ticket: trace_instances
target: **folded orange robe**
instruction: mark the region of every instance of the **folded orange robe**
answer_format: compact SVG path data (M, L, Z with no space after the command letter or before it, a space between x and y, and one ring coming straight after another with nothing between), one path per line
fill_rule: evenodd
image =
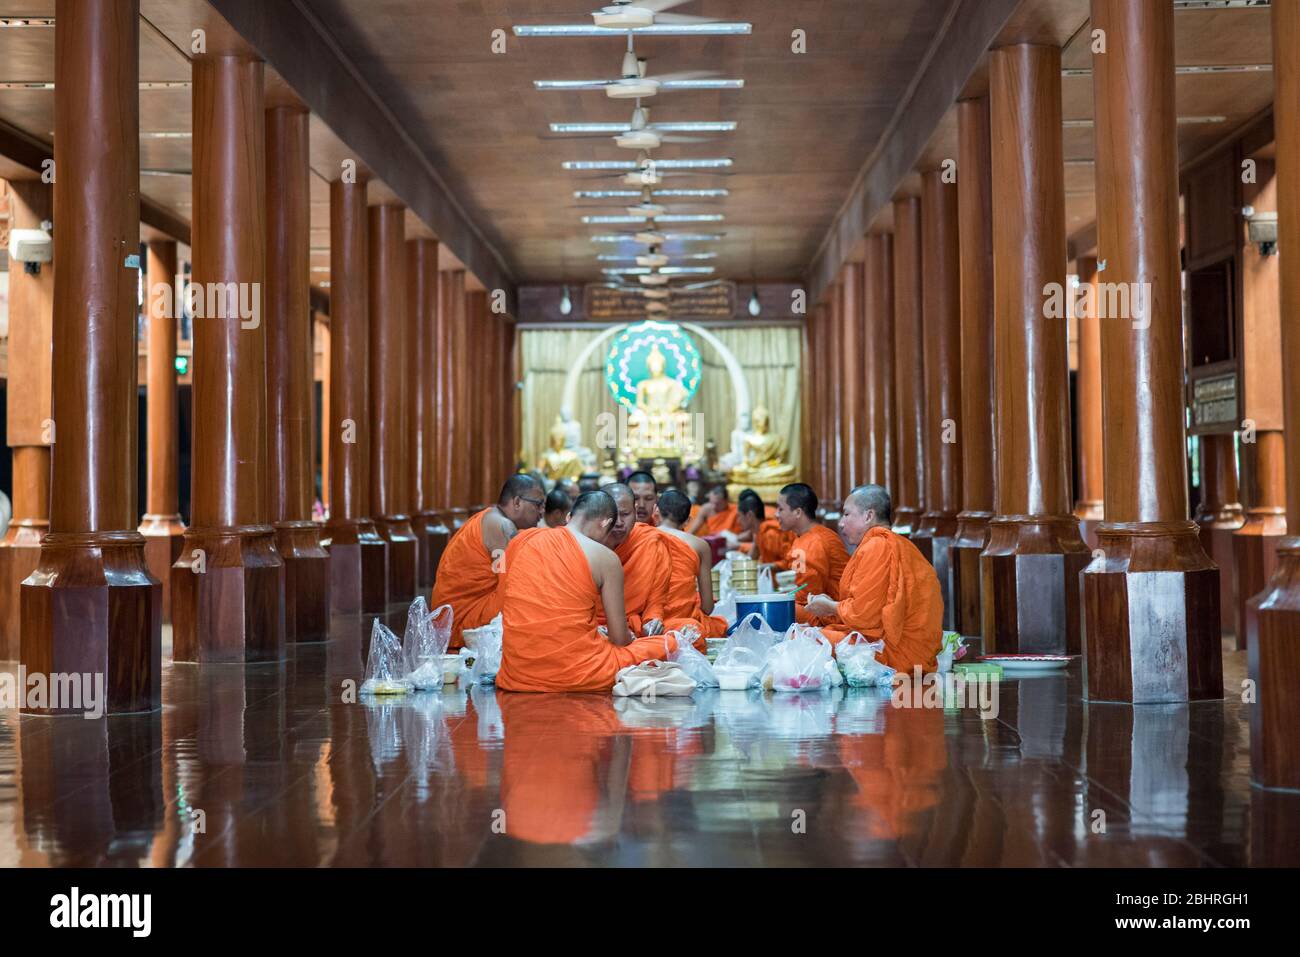
M794 532L782 531L778 519L765 519L760 525L754 541L744 545L743 550L760 563L775 565L779 570L788 570L790 566L789 550L795 538Z
M834 600L839 600L841 577L849 561L849 556L840 536L823 525L814 524L804 533L795 538L790 547L790 563L795 572L796 585L808 585L796 594L796 619L802 623L822 625L834 620L821 618L809 614L805 607L809 596L813 594L827 594Z
M597 631L601 599L584 552L567 527L531 528L518 533L507 548L501 594L503 621L503 655L495 686L509 691L611 691L619 669L650 660L662 660L677 647L673 639L661 636L638 639L626 646L616 647Z
M700 536L721 534L724 530L739 534L741 531L738 508L734 503L728 503L727 507L721 512L706 518L703 528L699 531Z
M453 628L449 649L463 647L463 630L487 625L501 610L498 576L493 567L493 562L483 542L482 521L494 506L474 514L451 538L440 559L430 605L434 609L449 603L453 610Z
M838 614L839 621L826 627L823 632L834 644L855 630L871 641L884 639L885 649L876 659L900 672L910 675L917 664L925 672L934 672L942 638L943 601L936 571L911 541L884 527L874 527L868 531L849 562L841 581Z
M624 569L624 603L630 631L634 634L641 634L646 623L652 620L665 621L672 561L663 536L656 528L643 523L635 523L623 543L614 550ZM603 612L599 612L599 623L605 624Z
M726 636L727 623L724 619L703 613L698 584L700 557L691 545L669 532L661 532L671 558L671 570L664 623L666 631L679 629L688 624L694 624L701 632L694 646L703 653L706 649L705 638Z

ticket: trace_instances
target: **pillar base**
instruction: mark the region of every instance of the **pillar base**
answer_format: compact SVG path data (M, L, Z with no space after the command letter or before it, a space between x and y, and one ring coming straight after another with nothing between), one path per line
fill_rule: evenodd
M919 526L922 513L919 508L908 506L901 506L894 509L894 521L891 529L896 533L910 538Z
M180 662L255 662L284 660L286 656L285 627L285 565L276 549L274 531L271 525L186 529L181 556L171 569L173 596L173 660Z
M1249 601L1267 588L1277 567L1276 547L1286 536L1286 522L1284 508L1251 508L1243 525L1233 533L1233 568L1235 572L1235 625L1236 647L1241 650L1247 647L1248 636L1254 627L1253 616L1255 611Z
M156 711L161 707L161 583L151 576L145 561L143 536L132 530L94 533L49 533L43 540L39 565L21 586L21 661L28 674L103 674L106 714ZM84 713L73 709L30 709L23 703L24 713Z
M48 528L47 520L13 520L0 544L0 660L19 660L21 649L21 583L39 566L41 542Z
M1037 515L1033 516L997 516L990 520L989 542L980 558L983 653L988 654L1080 654L1082 646L1079 574L1090 560L1090 553L1080 536L1078 520L1071 515Z
M404 515L376 517L374 521L378 533L388 544L389 603L407 604L419 594L418 574L419 570L418 542L412 529L409 517Z
M911 540L935 569L939 582L944 605L943 626L945 630L953 630L956 626L956 602L954 590L950 549L956 538L958 526L957 512L928 511L922 516L920 525L912 535Z
M950 549L954 622L951 628L968 637L982 635L980 554L988 544L990 525L994 513L987 511L963 511L957 516L958 524Z
M331 612L338 614L369 614L386 612L388 604L389 587L388 568L388 544L378 533L370 519L348 520L331 520L325 528L330 565Z
M330 597L329 554L322 545L320 526L311 520L275 523L275 544L285 568L285 637L287 642L325 641L329 636Z
M1211 514L1198 514L1194 519L1198 525L1202 547L1212 561L1220 570L1220 608L1221 630L1224 634L1236 634L1236 582L1234 548L1234 534L1245 523L1240 505ZM1245 647L1239 643L1238 647Z
M1158 523L1103 523L1098 530L1103 555L1093 560L1083 576L1086 623L1086 693L1088 700L1139 704L1174 703L1223 697L1218 570L1202 549L1196 524L1190 521Z
M1300 696L1295 695L1294 676L1300 668L1300 537L1288 537L1279 544L1276 551L1277 565L1267 589L1250 599L1255 627L1249 637L1247 652L1248 674L1255 686L1256 702L1247 705L1250 721L1251 779L1259 788L1300 790L1300 739L1295 732L1300 723Z
M437 568L450 537L450 530L445 523L443 513L435 511L417 513L413 525L418 539L422 534L420 556L420 586L432 589L436 581Z
M145 557L150 573L162 583L162 611L164 624L171 623L171 567L179 559L183 542L184 525L179 514L169 515L159 515L145 514L138 530L145 538Z
M1104 503L1100 501L1080 501L1075 505L1074 516L1079 520L1081 537L1090 550L1095 550L1099 547L1099 543L1096 532L1097 527L1104 519Z

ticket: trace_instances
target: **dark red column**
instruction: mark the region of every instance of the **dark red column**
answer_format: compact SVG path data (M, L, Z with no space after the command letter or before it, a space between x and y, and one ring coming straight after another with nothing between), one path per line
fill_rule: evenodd
M924 471L925 455L923 367L924 359L922 325L921 206L919 198L907 197L893 203L894 227L893 257L894 267L894 373L898 474L897 487L893 492L895 532L910 536L919 524L924 508Z

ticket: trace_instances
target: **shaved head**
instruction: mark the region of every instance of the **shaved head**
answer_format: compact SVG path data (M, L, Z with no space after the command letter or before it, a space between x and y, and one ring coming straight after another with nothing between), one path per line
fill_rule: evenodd
M872 484L865 484L854 488L845 501L845 505L852 505L861 511L874 510L880 520L887 522L892 519L892 502L888 491L883 486Z
M633 494L626 484L619 483L609 483L600 488L615 504L617 513L615 522L604 544L612 549L616 548L626 540L635 522L635 502Z
M509 477L502 486L497 505L501 512L520 529L536 526L542 517L546 494L540 481L531 475L520 473Z
M574 503L569 516L568 524L581 534L598 542L605 543L616 518L617 510L613 499L604 491L594 490L582 493Z

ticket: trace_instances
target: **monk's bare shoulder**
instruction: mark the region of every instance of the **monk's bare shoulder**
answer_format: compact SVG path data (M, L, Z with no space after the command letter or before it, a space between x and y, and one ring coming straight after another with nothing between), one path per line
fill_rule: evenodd
M686 537L699 558L702 565L707 568L712 568L712 548L704 539L691 535Z
M483 520L483 529L485 538L489 535L498 538L504 537L506 539L512 538L519 530L512 521L499 510L494 508L488 511Z

